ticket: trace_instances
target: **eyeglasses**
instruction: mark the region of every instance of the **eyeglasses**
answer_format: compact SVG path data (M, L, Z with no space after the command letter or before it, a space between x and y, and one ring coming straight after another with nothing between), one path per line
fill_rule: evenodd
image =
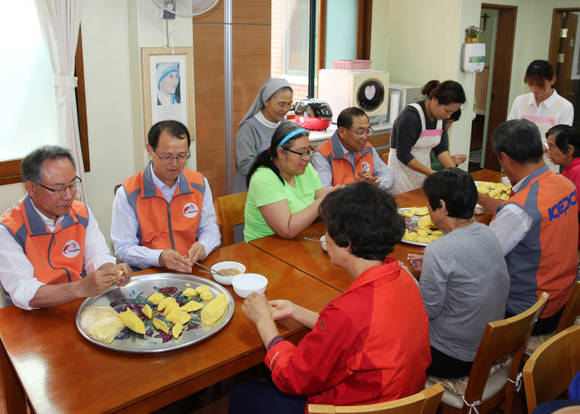
M310 158L314 154L316 150L313 148L309 148L305 151L303 152L299 152L286 148L284 148L285 150L300 156L301 161L302 160L306 160Z
M76 191L77 187L82 181L80 177L76 176L75 177L71 182L69 185L63 185L56 188L52 188L42 184L38 183L39 186L51 192L56 195L60 195L64 194L67 190L72 191L70 192Z
M291 101L290 103L284 102L278 102L277 105L279 108L280 109L287 109L289 110L293 105Z
M171 162L175 160L179 162L184 162L190 158L190 152L188 149L187 153L180 153L175 155L166 153L162 154L160 154L155 151L154 152L160 160L167 163Z
M368 136L372 135L374 131L373 130L372 128L368 128L367 130L360 132L362 131L355 131L351 129L349 129L352 133L360 137L364 136Z

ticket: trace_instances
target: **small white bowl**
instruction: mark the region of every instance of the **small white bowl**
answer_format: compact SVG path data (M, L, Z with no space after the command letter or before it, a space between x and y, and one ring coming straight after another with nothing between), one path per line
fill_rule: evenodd
M268 283L268 279L264 276L259 274L253 273L247 273L235 276L234 275L232 282L233 288L236 294L241 297L245 298L254 293L264 294L265 290Z
M321 246L324 251L327 252L326 236L324 235L323 234L320 238Z
M241 275L246 271L246 267L241 263L233 261L222 261L224 262L219 262L211 266L211 270L220 271L231 268L238 270ZM222 276L212 273L212 276L214 280L223 285L231 285L233 277L238 275L230 276Z
M474 214L477 215L483 214L485 212L485 208L481 205L478 203L477 203L474 209Z

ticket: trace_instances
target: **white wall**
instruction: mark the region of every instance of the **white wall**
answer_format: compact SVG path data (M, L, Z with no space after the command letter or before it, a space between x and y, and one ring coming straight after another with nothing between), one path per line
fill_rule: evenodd
M462 109L463 113L460 121L454 124L450 140L450 148L452 152L468 153L473 112L474 76L459 70L460 48L464 38L464 30L471 25L480 25L481 0L417 0L406 2L399 0L381 0L373 2L373 24L371 38L371 55L374 69L386 70L390 72L392 81L422 85L430 79L455 79L463 85L468 100ZM527 87L522 81L527 66L533 59L548 59L550 33L554 8L565 8L580 7L579 0L486 0L485 3L518 6L514 52L509 99L512 103L517 95L528 92Z
M84 2L82 22L83 56L84 62L91 171L84 176L89 205L94 213L105 236L109 241L111 210L114 186L143 168L145 164L144 152L145 134L143 126L143 112L141 95L140 47L164 47L164 27L158 9L151 0L99 0ZM175 47L192 46L192 19L178 16L173 23L173 43ZM22 183L0 187L0 211L4 211L26 193ZM195 168L195 144L192 144L192 162L188 167Z
M422 85L432 79L444 80L453 79L463 84L467 98L467 102L462 109L463 113L461 120L454 124L450 145L452 153L468 153L473 103L474 76L465 74L458 69L465 27L479 24L479 3L459 0L440 0L436 2L429 0L416 0L409 2L396 0L373 2L373 25L371 37L371 57L373 61L373 68L388 70L392 82Z

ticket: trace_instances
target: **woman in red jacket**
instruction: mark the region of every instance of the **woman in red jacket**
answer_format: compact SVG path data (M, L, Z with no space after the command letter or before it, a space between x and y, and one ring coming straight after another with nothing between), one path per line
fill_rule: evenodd
M306 403L345 405L361 405L393 400L416 393L423 388L430 359L428 321L416 282L400 265L398 261L387 256L404 233L404 221L398 213L394 198L387 192L367 183L361 182L337 190L327 195L320 207L320 214L327 224L326 243L332 263L342 267L352 276L353 282L345 292L330 303L318 314L286 300L275 300L268 302L265 296L254 294L247 298L242 308L247 317L254 322L267 350L265 364L270 370L275 389L271 384L250 384L234 389L230 397L230 413L304 413ZM274 321L292 318L312 329L297 346L280 337Z

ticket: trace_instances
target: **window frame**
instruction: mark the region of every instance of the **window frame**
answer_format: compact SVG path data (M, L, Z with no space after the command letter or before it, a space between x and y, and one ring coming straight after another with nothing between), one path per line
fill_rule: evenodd
M78 118L80 139L84 170L86 172L90 172L90 166L89 145L86 106L86 98L84 78L83 56L82 49L82 37L79 29L79 34L77 48L75 56L75 75L77 78L77 87L75 90L75 94L77 102L77 114ZM0 161L0 185L12 184L22 182L21 172L20 168L22 159Z
M284 36L284 41L285 45L284 49L283 68L284 74L291 76L291 77L302 78L306 79L306 84L308 81L308 60L306 63L306 70L302 71L289 68L290 62L290 52L291 54L290 46L291 36ZM284 23L286 27L291 27L290 3L286 2L286 13L285 11L286 20ZM309 12L309 9L306 10ZM307 47L308 50L308 44Z

